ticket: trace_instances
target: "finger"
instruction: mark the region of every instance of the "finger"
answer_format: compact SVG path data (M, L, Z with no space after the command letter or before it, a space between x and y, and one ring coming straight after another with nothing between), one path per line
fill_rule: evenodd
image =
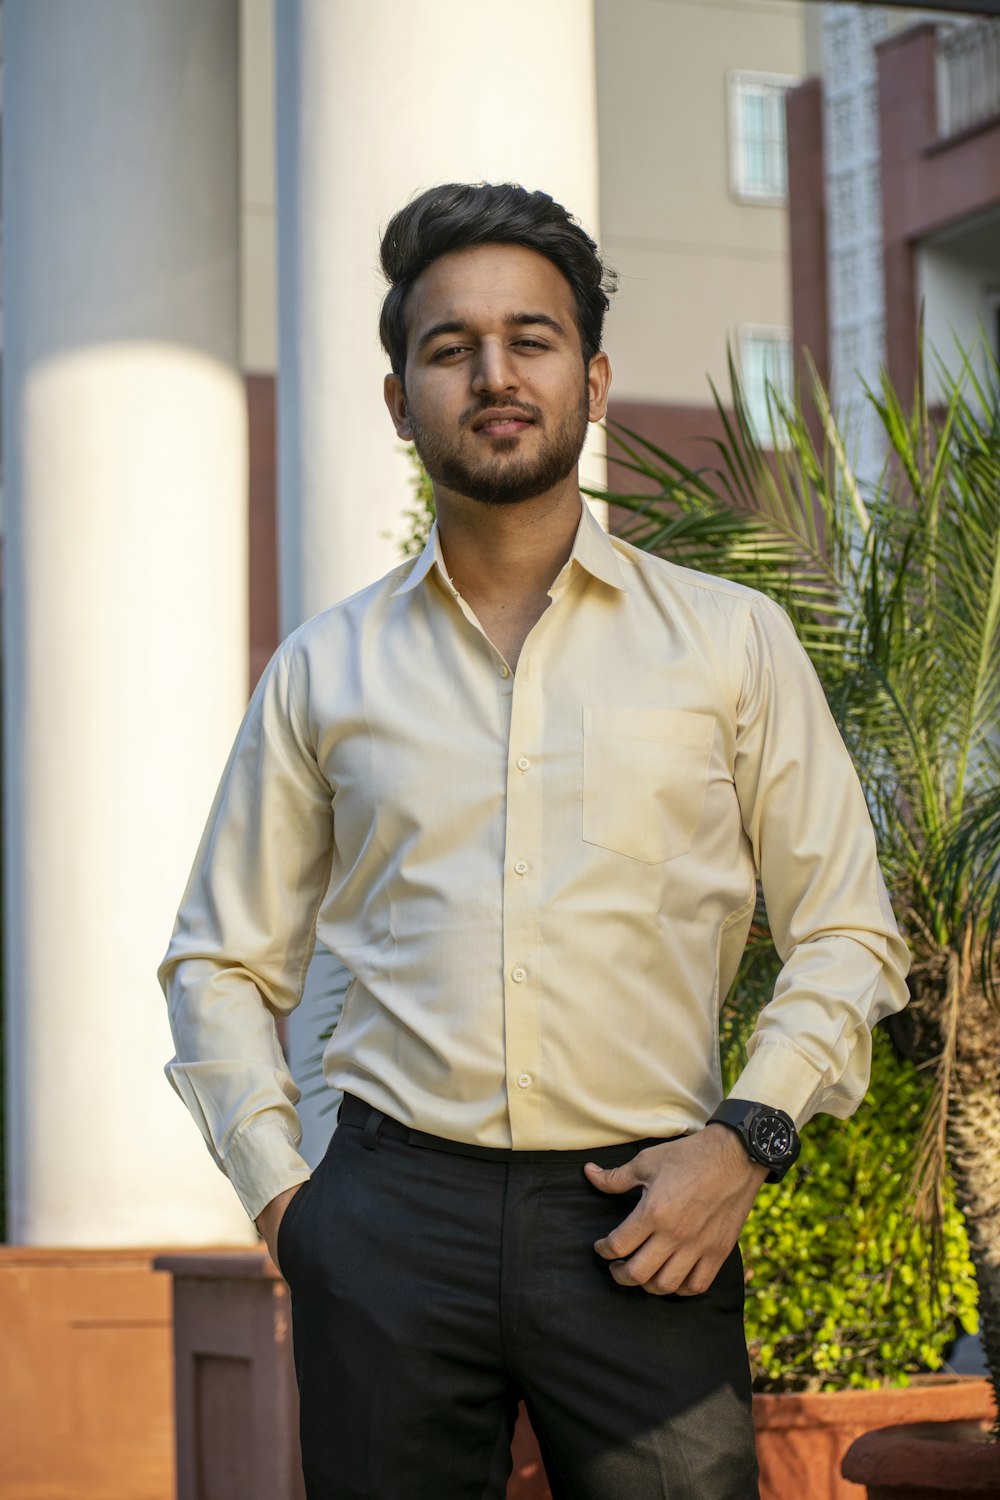
M584 1171L589 1181L601 1191L610 1194L622 1194L634 1190L643 1185L643 1178L636 1166L637 1157L620 1166L605 1169L593 1162L585 1163Z
M665 1260L652 1276L643 1285L643 1289L650 1294L661 1296L678 1294L693 1269L691 1260L688 1256L678 1253Z
M696 1296L705 1294L711 1287L718 1272L719 1266L715 1261L702 1258L697 1261L677 1289L678 1294L684 1296Z
M645 1221L644 1206L641 1202L630 1214L605 1237L595 1242L594 1249L603 1258L610 1261L623 1260L632 1255L649 1237L650 1227Z
M612 1262L610 1269L613 1277L620 1285L644 1286L654 1278L671 1255L671 1245L660 1235L652 1235L628 1258Z

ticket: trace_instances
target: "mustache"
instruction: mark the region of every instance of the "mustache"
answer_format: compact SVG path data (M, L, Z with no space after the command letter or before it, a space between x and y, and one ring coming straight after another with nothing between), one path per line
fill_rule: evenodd
M542 425L542 413L538 407L515 399L493 399L486 401L480 401L469 407L462 413L459 419L459 424L463 426L468 425L484 412L499 409L506 411L521 411L539 425Z

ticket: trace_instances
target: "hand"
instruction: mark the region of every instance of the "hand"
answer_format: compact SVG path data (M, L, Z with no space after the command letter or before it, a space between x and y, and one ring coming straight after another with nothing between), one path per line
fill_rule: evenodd
M696 1134L642 1150L626 1165L606 1170L590 1162L583 1168L589 1181L604 1193L625 1193L641 1186L644 1196L632 1212L605 1238L595 1243L597 1253L610 1262L611 1276L622 1286L639 1286L651 1294L697 1295L707 1290L736 1243L767 1169L751 1160L735 1133L723 1125L709 1125Z
M281 1270L277 1256L277 1239L279 1227L288 1204L303 1184L299 1183L288 1189L284 1190L269 1202L256 1218L255 1223L266 1244L273 1263L281 1275Z

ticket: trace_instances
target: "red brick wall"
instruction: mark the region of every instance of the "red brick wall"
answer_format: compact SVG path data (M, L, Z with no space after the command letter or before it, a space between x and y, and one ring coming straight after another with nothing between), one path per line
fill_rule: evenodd
M944 141L936 140L935 41L933 26L923 25L886 41L877 49L886 297L886 330L889 373L906 400L911 388L916 359L918 318L914 258L916 242L935 231L1000 206L1000 115L993 116L962 134Z
M723 437L724 426L717 410L710 406L624 401L612 401L609 406L608 423L608 488L630 494L655 493L656 486L631 472L615 461L616 446L614 432L616 423L641 435L692 469L713 466L717 458L714 440ZM630 512L612 507L609 519L611 531L621 530L630 520Z
M793 341L796 373L805 390L808 372L802 351L808 350L824 384L829 380L829 347L826 220L823 144L823 96L821 80L812 77L786 96L789 201L788 209Z
M276 383L273 375L251 374L245 377L248 408L249 447L249 597L250 692L256 684L264 667L278 645L277 516Z

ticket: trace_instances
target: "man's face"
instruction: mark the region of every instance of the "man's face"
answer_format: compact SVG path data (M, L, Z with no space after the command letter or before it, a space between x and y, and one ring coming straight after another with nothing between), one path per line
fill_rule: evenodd
M491 244L453 252L439 258L416 280L407 301L407 355L404 386L394 375L386 378L386 399L400 438L412 440L434 485L487 504L514 504L550 491L574 473L589 423L605 415L609 372L606 357L599 353L585 369L571 288L555 265L539 253L521 246Z

